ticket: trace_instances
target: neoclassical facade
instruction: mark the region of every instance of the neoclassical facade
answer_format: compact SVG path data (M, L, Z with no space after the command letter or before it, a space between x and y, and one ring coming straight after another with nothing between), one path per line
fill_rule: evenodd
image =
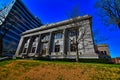
M26 56L31 57L35 57L44 56L42 57L49 56L51 58L75 58L76 56L76 50L78 51L79 57L80 58L98 58L98 56L95 52L94 43L92 35L91 27L92 21L92 17L88 15L84 15L86 16L80 16L76 18L74 18L67 20L51 24L49 24L42 26L41 27L29 30L26 31L21 34L21 38L15 55L20 57L24 57Z

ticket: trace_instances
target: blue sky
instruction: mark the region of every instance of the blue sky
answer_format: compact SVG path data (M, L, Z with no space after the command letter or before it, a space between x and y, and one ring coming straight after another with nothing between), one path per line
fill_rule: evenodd
M75 6L79 7L80 11L80 12L82 15L87 14L91 15L93 18L92 25L93 29L97 29L99 31L99 35L101 36L105 36L103 37L108 38L108 40L100 42L98 43L107 43L109 46L110 53L112 57L118 57L118 56L120 57L120 29L115 28L115 30L110 30L108 26L109 25L104 25L102 21L101 21L96 13L97 12L95 7L94 6L96 0L22 0L23 2L33 15L39 17L43 24L49 23L48 24L52 23L57 22L68 19L68 18L66 14L67 13L69 13L74 6ZM0 0L0 3L5 3L11 1L9 0Z

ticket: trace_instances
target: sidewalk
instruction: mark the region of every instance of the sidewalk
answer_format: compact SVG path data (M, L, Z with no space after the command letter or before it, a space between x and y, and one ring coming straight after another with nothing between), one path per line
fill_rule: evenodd
M2 57L4 58L0 58L0 61L6 60L10 58L7 57Z

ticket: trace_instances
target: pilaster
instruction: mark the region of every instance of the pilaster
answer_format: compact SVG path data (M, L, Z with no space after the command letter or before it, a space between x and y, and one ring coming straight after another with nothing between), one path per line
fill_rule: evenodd
M67 30L65 28L63 31L63 55L67 55L67 51L65 50L67 50L66 41L67 35L66 37L67 33Z
M30 53L31 50L30 50L32 46L33 39L31 35L30 37L30 41L29 41L27 50L26 54Z
M19 54L23 51L21 50L25 47L24 46L25 41L23 36L22 36L19 43L18 47L16 51L15 56L19 56Z
M41 47L41 35L40 33L38 43L36 49L35 53L37 53L35 54L39 56L40 55Z
M50 32L49 41L48 42L48 46L47 55L50 55L51 54L52 46L52 42L53 38L52 40L53 36L53 32Z

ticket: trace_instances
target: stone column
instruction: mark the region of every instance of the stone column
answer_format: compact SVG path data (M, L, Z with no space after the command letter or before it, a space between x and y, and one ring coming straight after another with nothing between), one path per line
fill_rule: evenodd
M67 48L66 43L66 36L67 38L66 34L67 35L66 31L67 32L65 28L63 31L63 55L67 55L67 50L66 52Z
M40 56L40 54L39 54L41 50L41 35L40 33L38 43L36 47L36 51L35 52L37 56Z
M47 55L51 55L52 45L53 36L52 33L54 32L50 32L49 41L48 42L48 46Z
M30 53L32 45L33 39L31 35L30 40L31 41L29 41L27 50L26 54Z
M19 44L15 54L16 57L19 56L19 55L22 51L23 50L25 41L23 36L22 36L19 42Z

